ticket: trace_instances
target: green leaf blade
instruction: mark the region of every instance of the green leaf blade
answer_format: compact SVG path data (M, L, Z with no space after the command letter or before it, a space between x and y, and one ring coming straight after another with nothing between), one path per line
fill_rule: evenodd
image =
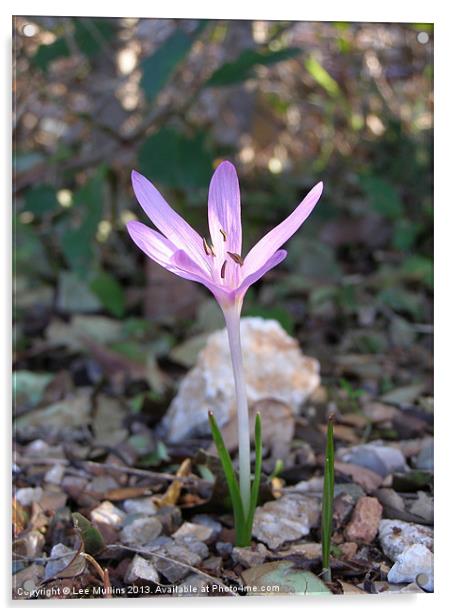
M189 53L193 44L204 28L207 22L200 22L200 24L193 34L189 34L182 30L178 29L166 39L158 49L152 54L143 60L141 64L142 72L141 85L145 93L147 101L152 103L160 92L170 80L180 63L184 60Z
M298 48L287 48L276 51L268 51L244 50L235 60L226 63L221 66L214 72L206 83L206 86L210 86L219 87L231 85L241 82L251 77L253 69L259 65L268 66L294 57L302 51Z
M255 423L255 472L251 492L250 507L247 519L247 529L250 536L251 536L254 517L259 495L262 465L262 423L260 413L257 413Z
M326 440L324 478L321 527L322 553L322 561L326 582L331 580L330 560L332 525L334 490L334 439L333 420L330 416L328 422Z
M245 519L239 486L236 477L233 467L230 455L226 447L217 423L213 413L209 411L209 422L212 434L222 465L232 502L235 522L236 534L236 544L243 547L243 542L247 542L246 531L246 526ZM249 542L244 545L248 545Z

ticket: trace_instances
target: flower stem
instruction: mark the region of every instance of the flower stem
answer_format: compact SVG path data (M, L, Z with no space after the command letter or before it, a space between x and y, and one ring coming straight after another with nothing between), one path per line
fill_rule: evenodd
M237 413L237 423L239 450L239 481L240 491L245 519L248 514L250 505L250 489L251 479L250 456L250 434L248 405L242 355L240 331L240 319L241 305L236 304L223 310L225 318L229 341L236 395Z

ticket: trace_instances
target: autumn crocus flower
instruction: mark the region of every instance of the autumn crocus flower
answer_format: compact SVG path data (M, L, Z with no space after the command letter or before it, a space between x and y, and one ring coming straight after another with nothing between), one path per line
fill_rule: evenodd
M136 171L132 171L132 185L138 201L159 232L136 221L129 222L126 226L132 239L145 254L168 270L186 279L201 283L211 291L216 298L224 314L228 333L236 393L238 422L240 494L245 517L250 509L250 435L248 409L240 340L240 315L244 296L248 288L271 269L283 261L287 254L281 247L298 229L309 215L320 198L323 187L321 182L316 185L292 213L281 223L270 231L243 258L240 193L236 169L230 162L225 161L218 166L211 180L208 198L208 218L210 239L203 238L178 214L172 209L152 183Z

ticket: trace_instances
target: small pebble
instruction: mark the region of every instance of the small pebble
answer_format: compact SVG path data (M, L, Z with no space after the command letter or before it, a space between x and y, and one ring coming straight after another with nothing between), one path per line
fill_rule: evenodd
M159 584L159 575L155 567L152 562L136 554L125 575L125 583L132 583L140 579L149 581Z
M64 570L75 558L79 559L80 571L84 569L84 560L83 556L77 556L75 557L73 548L69 548L63 544L59 543L52 547L50 554L50 557L56 560L49 560L45 566L45 577L46 579L55 577L60 572Z
M42 498L43 494L43 490L40 486L35 488L21 488L16 491L15 497L18 502L23 506L30 506L34 502L38 502Z
M341 554L343 558L349 559L353 559L357 552L358 547L357 543L353 542L345 542L340 545Z
M128 499L123 502L123 507L126 512L130 514L137 513L141 513L147 515L153 515L157 513L157 508L151 497L147 497L145 498Z
M188 522L184 522L176 532L172 535L174 539L189 537L194 537L200 541L204 542L208 541L212 539L214 534L214 530L206 526L200 524L196 524Z
M50 468L45 475L45 482L60 485L64 476L65 472L65 468L62 464L57 464Z
M256 509L253 527L253 537L264 543L271 549L277 549L288 541L295 541L308 534L313 526L318 525L320 512L319 499L312 497L292 494L275 501L270 501Z
M433 471L434 457L433 443L433 439L428 439L423 445L416 459L415 466L417 469L424 470Z
M405 522L401 520L386 519L382 519L379 526L379 541L385 555L393 561L407 548L416 544L422 544L430 550L433 550L433 532L431 528L422 525Z
M189 549L193 553L199 556L203 559L209 557L209 550L206 544L195 537L191 536L185 536L187 537L177 538L175 544L180 545Z
M90 518L92 522L109 525L115 528L120 528L126 516L124 512L115 506L109 501L103 501L101 504L90 512Z
M120 534L120 538L122 542L128 545L144 546L148 544L160 535L162 531L162 525L159 519L156 516L152 517L138 518L123 528Z
M388 573L388 581L396 584L417 582L426 590L432 592L434 584L433 581L433 554L428 548L420 544L415 544L405 549L397 558L393 566Z
M271 554L263 544L258 543L255 549L248 547L234 547L232 551L232 558L234 563L243 565L244 567L249 568L264 563L267 556Z
M202 557L191 551L188 547L178 544L174 541L159 548L158 551L162 556L167 556L170 560L156 556L152 558L154 564L158 572L164 576L170 583L178 582L188 575L192 573L192 570L179 563L184 563L196 567L202 562Z
M407 467L405 459L402 453L399 449L381 444L377 441L362 445L358 445L350 448L339 450L337 456L338 460L366 468L376 473L382 477L385 477L391 473L399 471L405 471Z
M216 520L210 516L206 514L198 514L193 517L191 521L194 523L209 527L213 530L212 540L214 540L218 537L222 530L222 525Z
M377 535L383 509L381 505L377 499L372 497L364 496L357 501L351 520L345 529L344 535L347 541L358 543L371 543Z
M232 543L218 541L215 546L217 551L219 555L223 557L227 557L232 553L233 547L234 547Z

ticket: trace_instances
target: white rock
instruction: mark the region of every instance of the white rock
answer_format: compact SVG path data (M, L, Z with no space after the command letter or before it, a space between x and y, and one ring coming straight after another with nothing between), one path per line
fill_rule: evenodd
M157 513L157 508L154 502L151 497L128 499L123 502L124 510L128 513L140 513L148 515L153 515Z
M48 470L45 476L45 482L59 485L61 482L65 473L65 467L60 464L56 464Z
M144 546L152 541L160 535L163 527L160 521L157 517L145 517L136 519L130 524L126 525L120 533L120 538L122 542L128 545Z
M85 560L83 556L75 554L73 549L68 547L60 543L53 546L50 554L51 560L48 561L45 567L45 575L46 579L56 576L73 562L74 565L74 576L82 572L85 567ZM78 573L75 571L75 564L78 568Z
M248 547L234 547L232 551L232 558L235 563L238 563L248 568L264 563L266 557L272 555L262 543L258 543L255 549Z
M403 471L407 468L404 456L400 450L394 447L384 445L379 441L375 441L363 445L359 445L338 450L337 455L338 460L353 464L367 468L384 477L391 473L398 471Z
M43 490L40 486L35 488L22 488L18 489L15 495L16 500L23 506L29 506L34 502L38 502L42 498L43 494Z
M417 577L423 575L419 581L420 585L427 591L433 591L433 554L428 548L421 544L415 544L405 549L402 553L398 555L395 563L388 573L388 581L395 584L416 582Z
M406 522L401 520L387 519L382 519L379 526L379 541L385 555L393 561L406 549L416 544L420 544L431 550L433 549L433 533L432 529L426 526Z
M90 512L90 517L92 522L104 524L112 526L116 528L120 528L126 516L124 512L118 508L113 505L110 501L103 501L101 504Z
M157 584L159 583L159 575L152 562L149 561L136 554L125 575L125 579L126 583L132 583L139 579L151 581Z
M202 561L202 556L193 551L186 546L171 541L154 551L158 552L163 557L155 556L152 559L158 572L160 572L171 583L177 582L193 572L181 563L197 567Z
M222 531L222 525L217 521L213 518L207 514L196 514L192 519L193 523L202 525L212 529L213 533L212 535L212 539L216 539Z
M173 538L178 539L189 537L194 537L200 541L204 542L212 539L215 533L214 529L200 524L192 523L188 522L184 522L175 533L172 534Z
M296 340L288 335L277 321L253 317L241 319L241 332L248 400L250 404L269 397L285 403L296 413L304 402L320 383L318 360L303 355ZM172 402L161 425L169 442L178 442L192 435L210 434L207 417L208 410L213 409L220 427L224 425L235 415L235 391L226 328L210 335L204 348L199 355L195 366L182 381L177 395Z
M265 503L262 507L257 507L253 525L253 536L265 544L271 549L277 549L287 541L295 541L308 534L311 528L319 523L320 506L317 498L298 495L287 495L278 500Z
M192 573L181 582L175 587L175 595L184 597L189 596L209 596L209 586L210 580L206 578L200 574Z

